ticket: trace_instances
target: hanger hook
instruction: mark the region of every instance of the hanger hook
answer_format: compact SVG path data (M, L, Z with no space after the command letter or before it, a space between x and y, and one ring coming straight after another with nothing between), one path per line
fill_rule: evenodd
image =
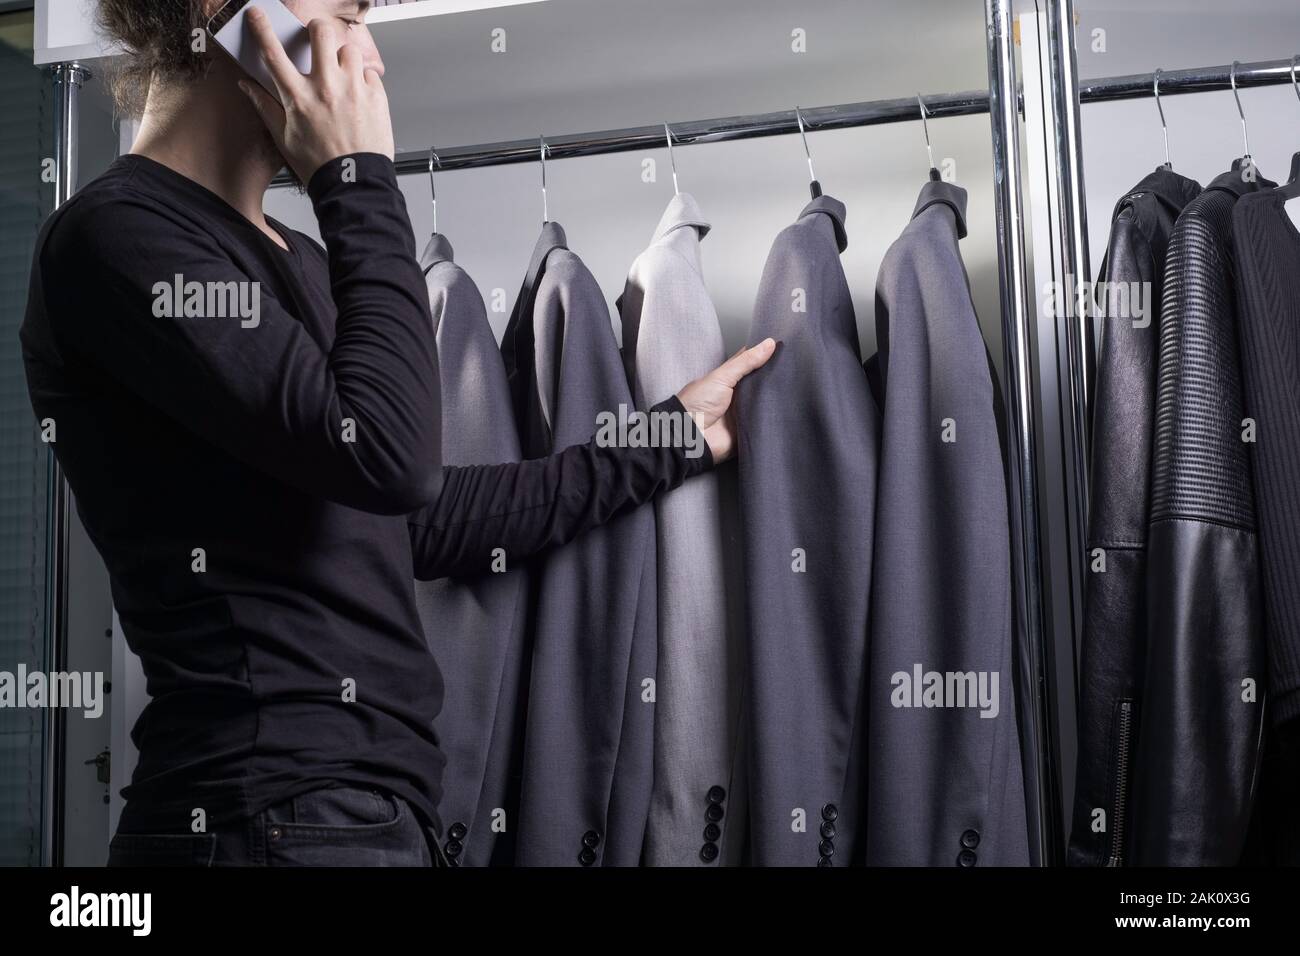
M1165 165L1166 169L1173 169L1170 156L1168 132L1165 115L1160 99L1159 88L1160 79L1163 73L1162 68L1156 68L1153 75L1153 94L1160 118L1164 143Z
M1230 83L1240 118L1245 152L1244 160L1248 163L1251 158L1246 121L1238 93L1236 76L1239 62L1234 60L1230 72Z
M547 198L546 175L546 158L549 148L545 141L544 136L539 136L539 152L541 168L541 188L543 204L543 226L549 221L549 216Z
M805 151L809 168L810 182L814 184L817 180L813 167L813 163L806 136L805 127L800 108L796 105L795 110L797 122Z
M441 160L437 155L435 150L431 147L428 166L433 217L433 233L437 234L437 206L436 191L434 175L434 165L436 160L439 169L441 169Z
M1300 82L1297 82L1297 62L1300 61L1300 55L1296 55L1291 58L1290 65L1290 74L1295 92L1299 100L1300 98Z
M674 186L675 194L681 194L678 185L677 171L675 164L675 158L673 150L673 137L669 125L665 122L664 127Z
M928 112L920 94L918 92L917 99L920 112L930 169L935 169L934 156L928 129Z

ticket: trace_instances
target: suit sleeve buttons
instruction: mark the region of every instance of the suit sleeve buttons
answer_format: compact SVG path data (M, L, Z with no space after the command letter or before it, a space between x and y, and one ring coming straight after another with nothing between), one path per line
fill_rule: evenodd
M463 840L467 833L467 826L459 821L452 824L447 831L448 840L443 847L443 853L450 865L459 865L457 859L463 850Z
M601 843L601 835L596 830L587 830L582 837L583 847L579 854L579 861L582 866L590 866L594 864L597 858L595 850Z
M821 816L823 821L819 828L822 839L818 845L819 855L818 866L832 866L831 859L834 853L834 839L836 832L835 822L839 817L838 807L833 803L826 803L821 810Z
M725 815L725 811L722 805L726 798L726 789L719 785L714 785L707 790L706 797L707 804L705 810L706 825L704 831L705 842L699 852L700 859L706 863L713 863L719 857L719 849L717 843L721 835L721 829L718 825Z
M972 828L964 830L960 837L961 849L957 857L957 865L964 867L974 867L977 862L977 855L973 850L979 845L980 835L978 831Z

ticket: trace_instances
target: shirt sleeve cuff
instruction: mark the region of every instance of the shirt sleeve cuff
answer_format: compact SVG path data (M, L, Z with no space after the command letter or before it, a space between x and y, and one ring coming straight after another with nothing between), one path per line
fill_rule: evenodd
M712 453L702 431L676 395L672 396L652 407L651 413L667 413L680 417L683 422L681 433L682 439L680 443L666 446L677 458L685 473L686 478L712 469L715 465Z
M396 170L392 160L387 156L376 153L362 152L337 157L325 163L312 175L307 187L308 196L315 203L332 193L336 188L362 183L386 182L397 190Z

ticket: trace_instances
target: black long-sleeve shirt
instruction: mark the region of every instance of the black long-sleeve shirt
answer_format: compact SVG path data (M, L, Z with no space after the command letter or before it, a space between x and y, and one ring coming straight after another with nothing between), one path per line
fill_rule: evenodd
M54 424L54 449L76 496L78 512L109 570L113 597L129 645L142 661L151 700L131 733L140 753L121 829L188 829L197 809L210 824L241 818L310 788L341 783L384 787L405 798L435 824L443 761L433 724L444 690L417 617L412 579L487 571L495 547L512 563L571 538L713 464L708 453L691 460L681 448L602 448L593 442L521 464L461 468L441 467L440 392L428 298L392 161L371 153L336 159L314 174L308 188L326 248L272 221L287 252L211 191L147 157L125 155L50 218L38 239L22 342L33 409Z

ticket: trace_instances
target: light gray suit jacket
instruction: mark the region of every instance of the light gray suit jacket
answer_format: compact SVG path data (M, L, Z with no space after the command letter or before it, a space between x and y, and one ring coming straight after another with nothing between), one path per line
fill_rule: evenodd
M654 511L646 506L623 515L546 555L540 568L526 722L517 861L525 865L636 866L640 861L652 783L656 617ZM503 343L527 458L591 440L601 412L632 407L632 398L602 291L580 259L566 248L563 230L556 223L545 224Z
M726 563L739 557L724 549L722 490L716 473L707 473L656 499L658 578L658 672L654 738L654 785L646 837L646 863L653 866L684 866L739 862L744 843L743 782L736 779L741 695L740 622L728 615ZM623 328L623 352L637 407L643 411L675 393L685 383L708 373L726 359L720 326L702 277L699 242L710 229L693 197L682 192L668 204L649 246L633 263L619 306Z
M1005 470L999 427L999 394L973 305L957 240L965 234L966 191L944 181L923 186L912 219L882 260L877 287L878 384L883 426L876 516L870 659L866 861L869 865L952 866L1030 864L1012 660L1014 633L1010 568L1010 538Z
M516 724L528 609L526 568L507 565L506 571L469 579L447 578L415 584L417 604L428 642L444 677L444 705L434 725L447 761L440 812L444 822L443 849L452 864L479 865L511 863L515 811L509 774L511 757L518 751ZM454 263L452 246L443 235L434 234L423 255L441 372L443 461L450 465L492 464L522 460L504 366L485 312L482 297L465 271Z
M780 232L769 255L760 284L749 344L773 336L780 344L769 363L743 380L738 387L739 455L749 630L749 759L752 862L764 866L841 866L860 859L863 832L866 662L879 427L877 410L863 369L852 301L838 255L846 245L843 204L825 195L807 205L797 222Z

